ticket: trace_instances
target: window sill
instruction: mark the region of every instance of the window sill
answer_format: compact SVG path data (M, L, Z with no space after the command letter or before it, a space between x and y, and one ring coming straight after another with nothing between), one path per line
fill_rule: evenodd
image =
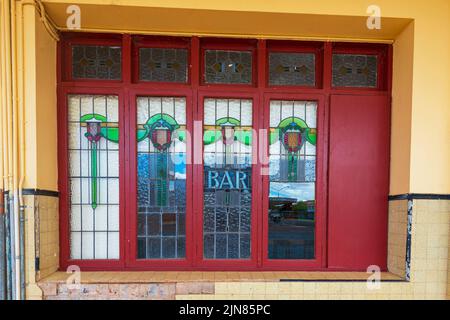
M81 272L81 283L85 284L114 283L120 284L121 283L166 283L189 282L325 282L363 282L367 281L369 275L364 272L150 272ZM65 283L70 274L63 272L57 272L39 281L41 283ZM383 272L381 275L381 282L399 282L406 281L405 279L388 272Z

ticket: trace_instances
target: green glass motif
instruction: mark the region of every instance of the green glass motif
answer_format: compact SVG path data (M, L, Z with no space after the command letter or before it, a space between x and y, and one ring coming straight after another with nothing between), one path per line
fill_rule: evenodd
M288 154L288 181L293 182L297 181L297 174L298 158L300 150L302 149L306 142L308 142L315 146L317 143L317 130L309 128L305 121L296 117L290 117L281 121L277 128L272 130L270 134L270 144L273 144L279 141L282 143Z
M142 141L147 138L149 138L155 148L159 153L157 156L157 168L156 170L160 178L156 181L157 199L157 206L167 206L167 193L168 191L166 175L167 177L167 165L169 154L169 149L172 143L173 133L180 128L180 127L174 118L167 114L156 114L149 119L143 126L143 129L138 129L137 134L137 138L138 142ZM178 139L181 141L185 141L186 134L184 130L178 130Z
M104 138L111 142L118 143L119 141L119 128L115 127L110 127L106 117L98 114L86 114L80 118L80 123L88 129L85 135L90 144L91 178L91 207L95 210L98 205L98 147L101 139Z
M240 121L234 118L228 117L227 117L216 120L216 127L210 127L206 126L204 134L204 145L210 145L215 143L221 139L224 139L224 127L232 127L234 130L234 141L238 141L247 146L251 146L252 142L252 128L250 127L241 126ZM217 127L222 128L218 131ZM240 129L234 129L238 127Z

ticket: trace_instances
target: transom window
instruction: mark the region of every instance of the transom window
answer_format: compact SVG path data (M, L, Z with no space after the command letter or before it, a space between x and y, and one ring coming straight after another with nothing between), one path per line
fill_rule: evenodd
M62 267L76 263L85 269L214 270L265 270L327 268L324 252L327 248L326 222L327 176L327 98L333 93L344 93L350 90L382 91L387 89L385 70L386 46L364 46L359 52L352 44L347 52L345 44L311 43L284 41L214 39L66 34L60 45L61 77L59 82L60 172L62 239L61 247Z

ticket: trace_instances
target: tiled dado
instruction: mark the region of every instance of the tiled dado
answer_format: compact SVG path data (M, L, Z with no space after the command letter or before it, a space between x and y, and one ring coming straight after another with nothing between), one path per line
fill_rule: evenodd
M300 273L241 273L229 272L221 273L159 272L83 273L81 285L73 287L66 285L67 274L61 272L55 273L39 282L44 299L236 299L294 299L298 300L321 299L446 299L450 285L449 264L450 200L407 199L390 200L389 213L389 237L388 264L390 273L386 274L378 289L369 289L364 279L367 275L360 273L316 273L312 272Z
M25 237L26 241L25 245L26 291L26 299L42 299L42 291L37 285L37 281L57 271L59 267L59 217L58 198L56 194L49 192L42 192L35 190L24 190L25 218Z

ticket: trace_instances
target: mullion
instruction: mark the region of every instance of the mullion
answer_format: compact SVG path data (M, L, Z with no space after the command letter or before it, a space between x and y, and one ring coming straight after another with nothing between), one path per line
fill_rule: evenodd
M96 231L96 226L95 221L96 213L95 215L96 210L94 208L93 210L93 218L92 216L93 222L93 258L95 261L96 253L96 247L95 243ZM95 96L92 96L92 114L96 113L95 112L95 108L94 110L95 104ZM92 193L91 184L89 184L89 194L91 198L92 196ZM90 163L91 169L89 172L92 172L93 163ZM97 161L96 165L98 169L98 165L100 161ZM92 198L90 199L91 203L93 199ZM92 145L90 145L91 150L92 149ZM91 175L91 179L93 178ZM98 190L99 189L95 190L98 191Z

